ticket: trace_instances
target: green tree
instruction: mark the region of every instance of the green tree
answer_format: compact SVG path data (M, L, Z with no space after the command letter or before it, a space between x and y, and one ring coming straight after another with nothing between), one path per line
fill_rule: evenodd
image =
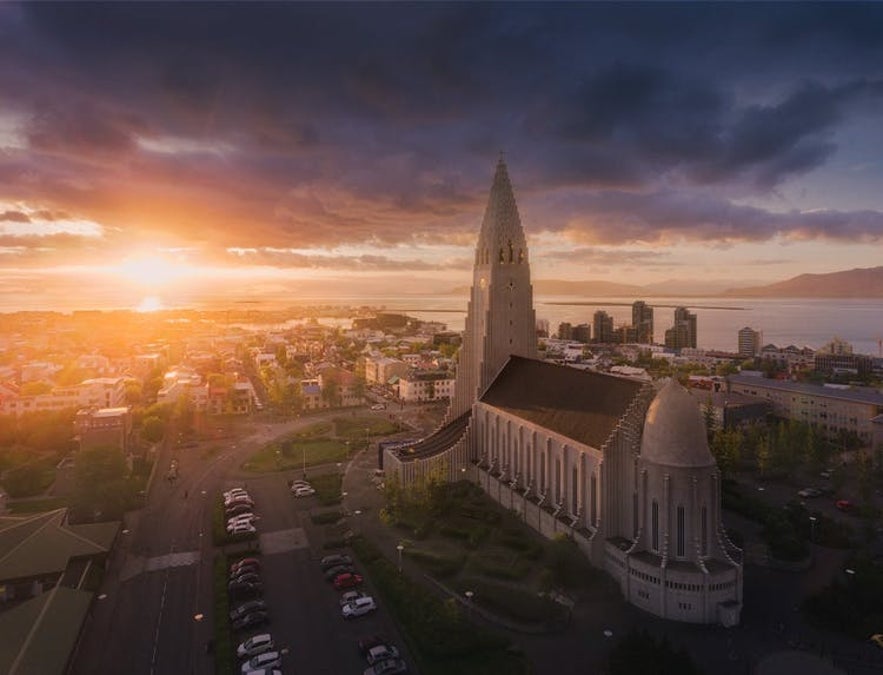
M144 439L151 443L157 443L163 438L165 431L165 424L161 417L155 416L144 417L142 423L141 434Z
M770 439L768 434L762 434L759 438L755 446L755 458L758 471L761 477L765 476L770 464Z
M706 401L703 406L703 415L708 441L711 443L716 431L716 419L714 406L711 394L709 394Z
M125 400L128 405L135 405L141 403L143 396L143 388L142 384L136 381L130 381L126 383L125 390Z
M130 492L127 476L127 468L125 459L120 449L108 445L82 451L77 455L74 476L74 486L73 505L77 512L84 517L99 515L107 519L116 519L121 517L128 503Z
M29 382L22 384L20 391L21 396L33 396L47 394L52 391L52 386L50 383L42 381L37 381L35 382Z
M730 430L719 430L715 433L711 444L710 449L716 460L722 475L729 476L736 470L741 456L741 449L742 435L738 430L732 429Z

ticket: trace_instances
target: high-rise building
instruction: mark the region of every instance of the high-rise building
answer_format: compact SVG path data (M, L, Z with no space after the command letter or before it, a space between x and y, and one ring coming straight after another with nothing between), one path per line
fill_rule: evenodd
M653 344L654 338L654 331L653 310L652 306L647 305L644 301L635 301L632 306L632 324L635 328L637 337L636 342L643 344Z
M751 357L755 356L759 353L762 346L762 333L749 327L744 327L738 331L738 352L740 356Z
M559 340L573 340L573 327L571 323L567 322L560 322L558 328L557 336Z
M608 315L606 311L600 310L594 312L592 328L593 342L598 343L612 343L616 341L613 324L613 318Z
M665 346L669 348L679 350L685 348L697 348L697 317L685 307L677 307L674 313L674 325L665 332Z
M572 332L572 340L582 343L589 343L591 338L591 328L589 324L583 323L573 327Z
M383 450L383 469L405 488L429 477L474 481L492 499L518 513L523 520L548 538L566 532L589 558L616 580L628 601L653 614L683 622L738 624L742 597L742 554L728 539L721 519L720 474L708 447L706 428L697 401L674 379L657 391L652 383L548 363L537 359L534 315L525 241L503 161L499 162L477 247L473 290L468 311L454 398L444 426L417 442ZM611 340L612 319L600 311L598 338Z

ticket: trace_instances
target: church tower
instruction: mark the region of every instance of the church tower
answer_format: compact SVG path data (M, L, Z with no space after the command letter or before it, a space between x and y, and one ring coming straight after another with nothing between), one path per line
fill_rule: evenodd
M536 320L533 306L527 245L506 166L501 157L497 165L475 252L474 272L462 346L460 350L454 396L445 421L452 421L468 411L505 364L510 354L535 359L537 355Z

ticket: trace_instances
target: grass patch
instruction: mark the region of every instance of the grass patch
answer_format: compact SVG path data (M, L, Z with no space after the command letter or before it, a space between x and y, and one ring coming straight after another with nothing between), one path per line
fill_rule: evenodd
M342 489L342 475L338 473L333 473L314 477L310 479L310 483L316 491L316 496L320 505L327 506L335 505L341 503L342 499L341 491Z
M336 436L354 441L365 440L367 428L367 436L385 436L390 435L398 431L398 427L392 422L377 416L359 416L355 417L340 417L334 418Z
M233 639L229 616L230 607L227 589L229 565L227 556L219 552L214 558L213 571L214 616L214 645L215 671L217 675L233 675L234 671L233 652Z
M462 569L465 559L464 555L450 555L428 550L410 547L406 547L403 552L403 555L416 561L422 566L426 568L433 576L441 578L451 577L455 575Z
M470 559L469 568L480 573L493 578L516 581L523 579L529 574L532 568L531 563L518 554L500 549L491 549L474 554Z
M307 439L316 438L330 434L333 428L331 422L322 422L314 423L300 430L295 434L290 437L293 439Z
M530 667L523 655L513 652L507 638L479 627L467 620L454 601L443 601L423 587L411 581L406 575L399 573L395 565L364 539L358 538L353 541L353 550L368 572L382 599L401 627L420 672L426 675L449 675L452 671L462 675L483 675L489 673L505 673L513 675L525 675L530 672Z
M43 499L32 499L20 501L9 501L8 506L9 512L13 514L26 514L50 511L70 505L67 497L52 497Z
M314 466L347 461L349 453L349 447L344 442L325 438L298 440L291 439L277 443L272 443L260 449L243 464L244 469L251 472L266 472L299 469L305 466Z
M474 595L472 601L478 605L486 608L493 613L520 622L565 625L568 619L568 610L556 601L520 587L498 583L474 577L459 579L455 587L462 593L472 591Z

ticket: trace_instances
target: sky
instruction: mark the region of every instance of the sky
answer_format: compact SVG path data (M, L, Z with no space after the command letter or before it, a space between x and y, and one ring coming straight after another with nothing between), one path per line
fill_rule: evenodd
M533 279L598 280L649 285L684 279L705 288L773 282L805 272L825 272L880 265L883 214L883 5L830 3L565 3L323 3L61 3L0 3L0 308L147 304L152 307L215 299L441 292L470 283L472 253L496 162L503 152L527 234Z

